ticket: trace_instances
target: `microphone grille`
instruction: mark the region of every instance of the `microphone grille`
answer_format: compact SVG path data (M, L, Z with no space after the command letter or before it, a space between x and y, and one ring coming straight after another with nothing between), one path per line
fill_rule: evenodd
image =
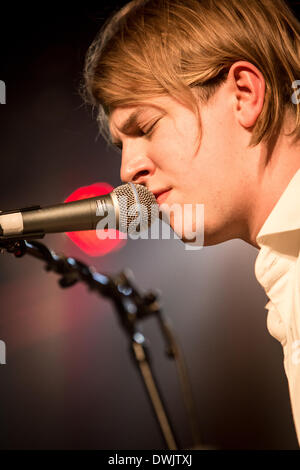
M132 233L137 230L138 224L141 232L145 230L159 217L159 208L154 195L145 186L138 184L128 183L115 188L113 191L117 198L119 206L119 229L121 232Z

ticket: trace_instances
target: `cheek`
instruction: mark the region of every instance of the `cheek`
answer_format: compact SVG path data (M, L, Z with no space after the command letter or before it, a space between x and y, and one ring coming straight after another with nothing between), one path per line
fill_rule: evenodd
M194 143L195 141L195 135L190 131L184 134L182 132L177 132L173 130L170 132L166 129L160 131L159 138L151 146L153 158L158 168L163 172L167 179L169 178L179 178L183 181L191 178L191 174L195 175L195 171L197 167L197 163L195 157L195 153L196 147Z
M200 146L197 155L197 169L201 175L201 179L207 185L216 188L234 184L235 176L239 172L240 159L238 156L238 152L235 146L235 141L233 133L233 123L224 120L222 114L219 116L214 112L208 112L203 114L202 121L202 133Z
M196 149L196 141L198 133L198 124L195 115L184 108L179 108L172 118L170 117L163 119L158 129L153 142L153 148L158 156L161 154L163 163L178 163L187 164L192 159Z

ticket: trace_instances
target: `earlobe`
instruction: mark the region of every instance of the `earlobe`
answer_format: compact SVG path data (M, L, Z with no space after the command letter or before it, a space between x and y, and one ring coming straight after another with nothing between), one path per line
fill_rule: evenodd
M235 112L239 123L245 128L249 128L254 126L262 110L264 101L265 91L265 81L261 72L251 63L243 61L239 61L232 65L228 77L232 80L235 97Z

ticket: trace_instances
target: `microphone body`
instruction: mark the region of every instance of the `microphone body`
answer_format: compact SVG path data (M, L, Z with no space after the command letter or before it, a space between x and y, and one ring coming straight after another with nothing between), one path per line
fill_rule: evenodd
M61 203L43 208L37 206L11 211L0 212L0 237L5 238L32 236L37 235L42 236L46 233L54 233L87 230L93 230L97 228L97 224L106 217L108 222L107 227L127 232L131 221L140 215L141 219L141 226L144 228L148 227L158 215L157 210L150 214L148 214L151 207L158 208L154 195L143 186L138 184L128 183L114 189L111 193L94 197L66 203ZM141 210L141 207L146 208L146 212ZM132 211L133 205L137 210Z
M18 211L8 212L0 215L0 224L2 231L2 236L14 236L38 233L55 233L72 231L91 230L96 229L97 224L101 219L115 214L115 207L112 196L108 193L107 195L95 197L67 203L62 203L42 208L25 208Z

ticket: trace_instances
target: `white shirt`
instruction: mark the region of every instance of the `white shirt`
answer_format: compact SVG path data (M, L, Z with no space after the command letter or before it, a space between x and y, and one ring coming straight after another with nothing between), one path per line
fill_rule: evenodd
M255 240L260 248L255 264L255 274L258 281L262 286L270 300L265 307L268 311L267 326L269 333L278 340L283 346L285 372L287 376L293 416L299 443L300 446L300 170L298 170L291 180L275 206L266 220Z

